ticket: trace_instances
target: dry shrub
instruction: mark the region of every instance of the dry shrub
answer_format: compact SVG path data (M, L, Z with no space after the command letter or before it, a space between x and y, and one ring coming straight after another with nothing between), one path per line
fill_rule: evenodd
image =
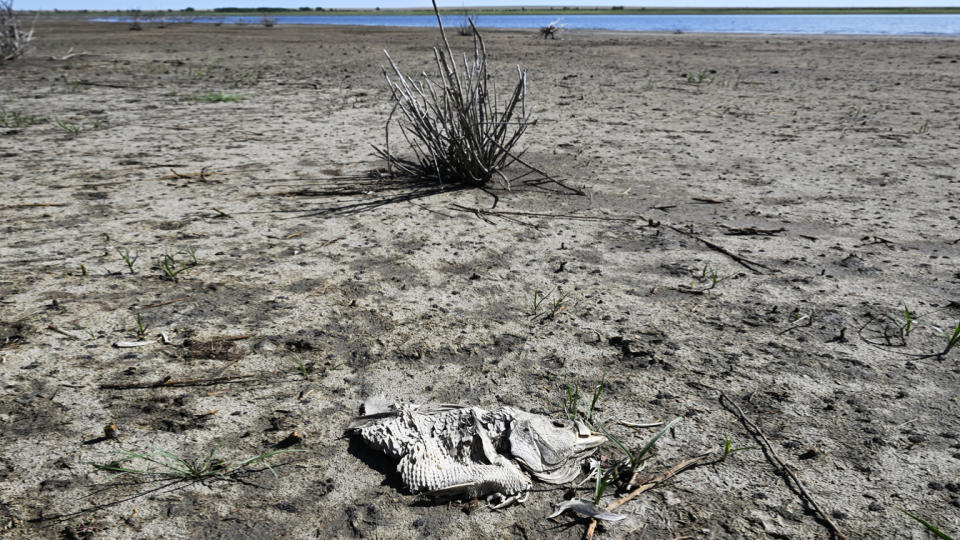
M33 28L25 32L21 29L20 15L13 10L13 0L0 0L0 62L10 61L18 57L23 54L27 45L33 38Z
M478 21L478 17L469 15L468 13L464 12L462 20L457 28L458 34L462 36L470 36L474 35L474 30Z
M442 184L446 183L470 186L485 186L497 177L509 188L509 181L502 171L515 162L536 170L524 162L514 148L526 129L534 123L531 119L532 110L526 107L526 73L518 66L518 81L508 98L501 102L489 87L495 86L488 72L486 51L482 37L473 24L474 47L472 61L463 54L462 67L454 56L446 37L435 0L434 7L445 48L434 47L434 55L440 75L434 80L423 73L422 80L413 80L405 76L386 52L393 73L384 70L384 75L392 91L393 109L387 120L385 149L375 148L378 154L387 161L391 174L396 168L401 174L422 178L436 178ZM401 133L415 155L413 160L401 158L391 152L389 127L395 116Z
M545 39L549 38L555 40L560 33L563 27L559 22L559 20L551 22L547 25L540 28L538 33Z

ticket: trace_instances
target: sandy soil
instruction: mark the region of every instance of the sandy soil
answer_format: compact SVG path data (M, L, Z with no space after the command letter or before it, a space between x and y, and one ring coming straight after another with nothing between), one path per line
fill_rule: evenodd
M537 490L526 504L499 512L428 502L403 492L389 462L340 435L366 396L516 407L560 416L566 383L590 388L606 378L598 415L621 439L638 446L655 432L617 424L683 418L646 466L655 474L730 437L735 447L759 445L719 392L738 404L840 529L850 538L925 538L929 533L899 510L912 510L949 534L960 535L960 348L938 357L960 317L959 41L953 39L664 35L572 33L557 41L541 41L530 32L487 32L488 47L499 76L508 81L517 62L527 68L539 124L526 135L527 158L586 195L526 177L512 189L445 191L379 177L370 144L380 144L390 105L380 69L384 47L405 69L429 69L436 34L430 30L178 25L132 32L122 25L41 21L29 56L0 68L0 102L12 127L0 128L0 374L0 526L7 537L177 538L436 537L581 537L586 524L572 516L544 520L565 490ZM825 538L831 533L763 451L749 450L684 473L621 508L628 519L597 531L602 538ZM284 447L307 451L271 457L278 480L258 464L241 476L185 484L136 475L117 478L90 465L120 460L126 451L243 459ZM183 269L192 249L198 262L171 281L156 267L166 253ZM125 349L114 343L138 340L138 314L148 341L165 332L170 342ZM204 102L210 91L243 96L240 101ZM129 270L117 248L139 256ZM548 295L534 314L534 291Z

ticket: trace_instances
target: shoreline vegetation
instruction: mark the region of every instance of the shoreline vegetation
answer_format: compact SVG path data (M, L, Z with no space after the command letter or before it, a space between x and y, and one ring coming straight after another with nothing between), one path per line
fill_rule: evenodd
M896 15L937 14L960 14L960 7L886 8L632 8L615 6L611 8L590 7L517 8L513 7L499 9L487 7L474 9L466 8L441 8L441 13L453 15L468 14L472 16L516 15L730 15L863 15L886 14ZM135 14L176 14L193 17L279 15L290 16L391 16L434 15L430 9L328 9L320 7L286 8L265 7L252 9L244 8L223 7L212 10L197 10L190 8L179 10L108 10L104 11L88 10L59 10L30 12L44 15L105 16L121 16Z

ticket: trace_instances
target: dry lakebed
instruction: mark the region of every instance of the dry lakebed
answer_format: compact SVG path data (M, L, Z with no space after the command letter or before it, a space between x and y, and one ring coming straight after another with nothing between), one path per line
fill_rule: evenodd
M0 536L7 538L581 538L589 521L571 512L545 519L565 497L593 498L592 480L580 487L536 484L527 502L494 512L470 501L438 501L403 491L393 463L343 432L371 395L401 402L505 406L562 418L568 388L579 387L584 409L603 380L594 417L629 448L638 448L658 431L641 425L680 418L645 462L649 479L718 445L712 456L617 508L626 520L598 525L594 538L933 538L906 510L948 535L960 536L960 347L949 347L960 318L960 39L925 37L787 36L567 32L558 40L540 40L534 31L488 31L484 35L498 92L507 92L523 65L536 121L521 142L525 159L558 181L511 168L512 188L461 189L389 176L370 145L381 145L392 101L382 74L384 48L407 73L432 72L437 30L303 26L126 25L40 19L27 56L0 66L0 426ZM469 52L472 38L450 33L451 47ZM623 455L611 442L597 456L609 462ZM601 507L625 495L610 485ZM738 451L722 459L725 439Z

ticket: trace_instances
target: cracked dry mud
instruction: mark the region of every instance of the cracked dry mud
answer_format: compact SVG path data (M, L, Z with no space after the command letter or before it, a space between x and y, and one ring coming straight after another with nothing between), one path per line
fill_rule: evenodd
M485 36L495 72L507 79L518 62L529 70L529 103L537 106L539 123L526 134L527 158L588 195L519 182L512 191L443 191L378 178L370 144L381 144L389 97L380 73L383 47L408 71L430 69L434 30L176 25L130 33L125 25L40 20L34 47L24 60L0 66L0 104L37 124L0 128L0 358L0 529L9 538L54 537L64 532L97 538L581 537L585 524L569 516L545 521L564 490L535 491L525 505L498 512L429 503L402 492L392 464L341 432L366 397L516 408L558 416L565 382L606 383L598 414L620 438L638 445L653 433L616 424L683 417L647 467L659 472L731 436L735 447L757 444L717 398L719 389L736 400L848 538L924 538L927 533L899 510L911 510L950 534L960 534L959 349L937 358L960 315L959 41L945 38L778 37L570 32L560 41L538 40L533 32L489 31ZM830 534L760 452L753 450L689 471L617 510L628 519L599 529L599 538L824 538ZM245 458L278 448L306 449L270 458L279 480L259 466L238 479L169 486L138 477L114 478L88 464L118 460L122 450ZM154 266L165 253L185 265L191 247L199 263L166 281ZM120 349L112 343L139 340L138 313L149 340L164 332L172 343ZM748 268L699 239L768 268ZM210 92L243 95L240 101L204 102ZM116 248L140 255L129 271ZM533 317L533 291L550 294ZM470 39L452 35L453 47L464 51ZM479 216L454 205L503 213ZM906 336L905 306L915 318Z

